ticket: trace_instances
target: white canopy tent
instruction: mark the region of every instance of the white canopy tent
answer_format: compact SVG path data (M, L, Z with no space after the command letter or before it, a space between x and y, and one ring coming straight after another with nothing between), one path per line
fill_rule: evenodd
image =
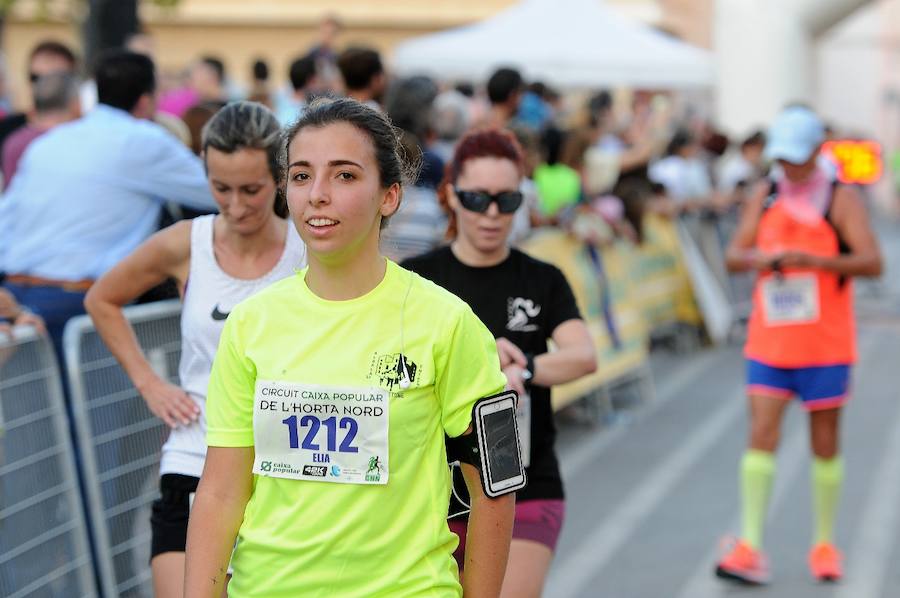
M680 88L710 86L714 78L713 65L710 53L623 17L597 0L523 0L521 3L481 22L412 39L398 45L393 56L394 71L402 75L425 74L442 79L486 80L495 69L501 66L511 66L519 69L527 79L539 79L552 85L567 88L590 88L614 86L626 86L642 88Z

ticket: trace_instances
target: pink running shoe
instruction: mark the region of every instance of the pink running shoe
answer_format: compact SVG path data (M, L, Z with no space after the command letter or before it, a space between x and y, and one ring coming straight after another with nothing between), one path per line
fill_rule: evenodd
M763 585L770 582L771 576L767 557L760 551L753 548L745 541L736 539L728 539L723 547L724 556L718 562L715 572L716 576L722 579L748 585Z
M835 582L840 580L843 575L843 570L842 563L843 557L840 551L831 544L823 542L818 544L811 549L808 559L810 570L813 576L817 581L824 582Z

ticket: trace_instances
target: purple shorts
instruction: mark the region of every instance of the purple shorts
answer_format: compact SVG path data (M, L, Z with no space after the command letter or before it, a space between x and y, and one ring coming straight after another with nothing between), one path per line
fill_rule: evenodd
M512 535L513 539L528 540L543 544L554 552L561 530L565 513L565 501L560 499L540 500L525 500L516 503L514 525ZM459 544L453 555L462 571L463 566L466 541L466 534L468 521L464 518L455 518L448 522L451 531L459 537Z

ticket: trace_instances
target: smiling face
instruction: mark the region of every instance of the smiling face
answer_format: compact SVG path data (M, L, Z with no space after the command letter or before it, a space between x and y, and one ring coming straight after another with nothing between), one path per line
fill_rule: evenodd
M396 211L400 200L400 186L396 183L385 189L381 186L381 178L373 144L368 135L345 121L317 127L310 126L302 128L289 145L286 196L292 219L311 257L325 263L345 263L367 252L377 253L380 224L383 217L389 216Z
M208 179L211 191L228 228L241 235L254 234L263 228L274 215L274 205L277 188L270 169L266 152L260 149L243 148L231 153L226 153L209 146L205 153Z
M458 232L457 241L483 254L491 254L503 250L506 246L513 220L514 214L500 214L496 202L491 202L486 212L480 213L465 209L460 203L459 199L451 187L448 191L448 202L456 217ZM464 164L456 183L456 188L466 191L484 191L491 194L519 190L520 176L517 165L507 158L493 157L478 157L467 160Z

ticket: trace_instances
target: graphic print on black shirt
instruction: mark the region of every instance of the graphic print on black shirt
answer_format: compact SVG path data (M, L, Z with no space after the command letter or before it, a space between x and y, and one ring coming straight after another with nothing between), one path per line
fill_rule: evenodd
M574 296L564 276L555 266L542 262L514 249L505 261L495 266L479 268L465 265L456 258L449 247L444 247L421 256L407 260L402 265L450 291L465 301L496 338L505 337L527 354L538 355L548 352L547 341L557 326L566 321L581 318ZM529 485L517 494L517 500L542 499L563 499L563 490L554 445L556 433L548 387L532 386L530 390L532 408L531 425L531 464L526 470ZM454 505L453 512L461 510Z
M510 297L507 302L508 304L508 321L505 328L509 331L520 332L532 332L538 330L538 326L533 320L541 313L541 305L535 305L533 300L520 297Z

